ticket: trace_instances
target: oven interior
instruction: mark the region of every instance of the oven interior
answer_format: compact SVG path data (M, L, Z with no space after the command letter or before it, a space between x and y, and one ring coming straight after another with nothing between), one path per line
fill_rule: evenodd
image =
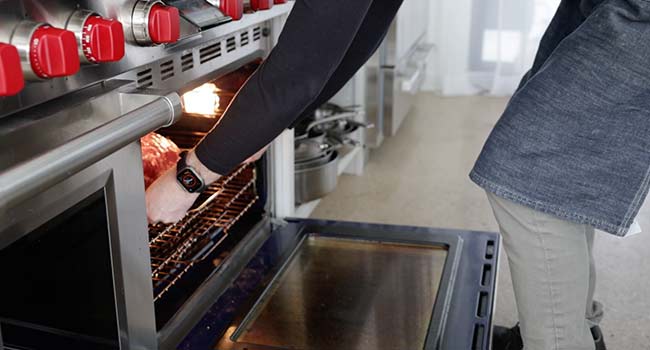
M201 194L186 217L179 222L171 225L159 224L149 226L149 240L157 329L160 330L174 315L210 275L217 269L247 232L261 220L265 214L266 192L265 160L263 156L258 162L242 165L213 184ZM238 90L259 65L262 60L255 60L244 65L238 69L207 83L215 87L217 105L212 114L187 113L173 126L155 131L174 142L180 149L191 149L216 125ZM191 99L184 99L184 109L192 111ZM203 101L211 99L209 95L204 97L199 95Z

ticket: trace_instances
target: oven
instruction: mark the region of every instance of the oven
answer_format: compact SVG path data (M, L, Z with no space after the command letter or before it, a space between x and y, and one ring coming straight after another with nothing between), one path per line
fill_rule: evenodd
M176 93L167 96L120 93L123 81L96 87L58 99L54 105L48 104L27 110L18 118L5 118L0 136L2 173L0 189L2 200L0 215L0 269L4 279L0 294L1 333L6 347L22 349L55 348L149 348L156 345L155 338L142 332L151 323L146 315L154 312L148 296L151 292L147 242L138 232L145 232L142 175L139 146L132 139L152 128L170 124L180 115L180 101Z
M133 40L135 25L123 25L126 39L125 57L117 62L86 65L72 76L28 82L19 94L0 98L0 273L3 279L0 295L0 349L266 349L488 349L494 300L499 244L495 233L297 219L283 215L282 198L292 195L279 184L293 182L293 139L282 135L259 161L240 166L204 191L184 219L175 224L147 225L144 201L145 183L141 138L153 132L174 142L181 150L193 147L217 122L238 89L273 47L292 2L247 6L240 15L223 1L210 3L189 1L149 2L140 5L176 5L180 10L179 40L158 45ZM115 20L126 21L113 10L118 4L137 11L139 2L87 1L79 5ZM31 12L50 6L36 1L7 1L37 20L44 20ZM191 100L209 102L208 111Z

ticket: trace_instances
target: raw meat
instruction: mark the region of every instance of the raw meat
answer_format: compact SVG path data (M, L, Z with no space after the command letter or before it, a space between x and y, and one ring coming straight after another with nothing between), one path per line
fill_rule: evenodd
M145 188L147 188L168 169L175 166L179 158L180 151L179 147L170 140L156 133L150 133L141 138L142 157L145 183Z

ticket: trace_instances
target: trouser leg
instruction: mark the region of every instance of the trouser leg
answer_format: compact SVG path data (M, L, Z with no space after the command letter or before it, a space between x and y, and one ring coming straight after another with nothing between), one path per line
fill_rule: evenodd
M595 232L594 227L589 227L587 234L587 240L589 252L589 287L586 312L586 317L589 327L598 326L603 317L603 307L601 303L594 300L594 294L596 283L596 275L595 264L593 256L593 248Z
M590 296L590 248L587 235L590 231L589 226L576 224L536 211L488 193L488 197L492 206L502 234L504 246L508 256L525 350L594 350L595 346L590 331L590 326L585 317L585 306Z

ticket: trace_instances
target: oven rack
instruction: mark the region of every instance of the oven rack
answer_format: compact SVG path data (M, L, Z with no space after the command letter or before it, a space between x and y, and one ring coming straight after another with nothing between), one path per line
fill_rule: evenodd
M197 202L201 204L187 214L185 218L175 224L163 225L165 224L150 225L149 229L152 273L152 279L154 290L154 300L158 300L196 263L201 261L220 245L227 235L229 230L248 210L258 199L255 188L256 176L256 171L253 165L244 165L208 188L201 196Z

